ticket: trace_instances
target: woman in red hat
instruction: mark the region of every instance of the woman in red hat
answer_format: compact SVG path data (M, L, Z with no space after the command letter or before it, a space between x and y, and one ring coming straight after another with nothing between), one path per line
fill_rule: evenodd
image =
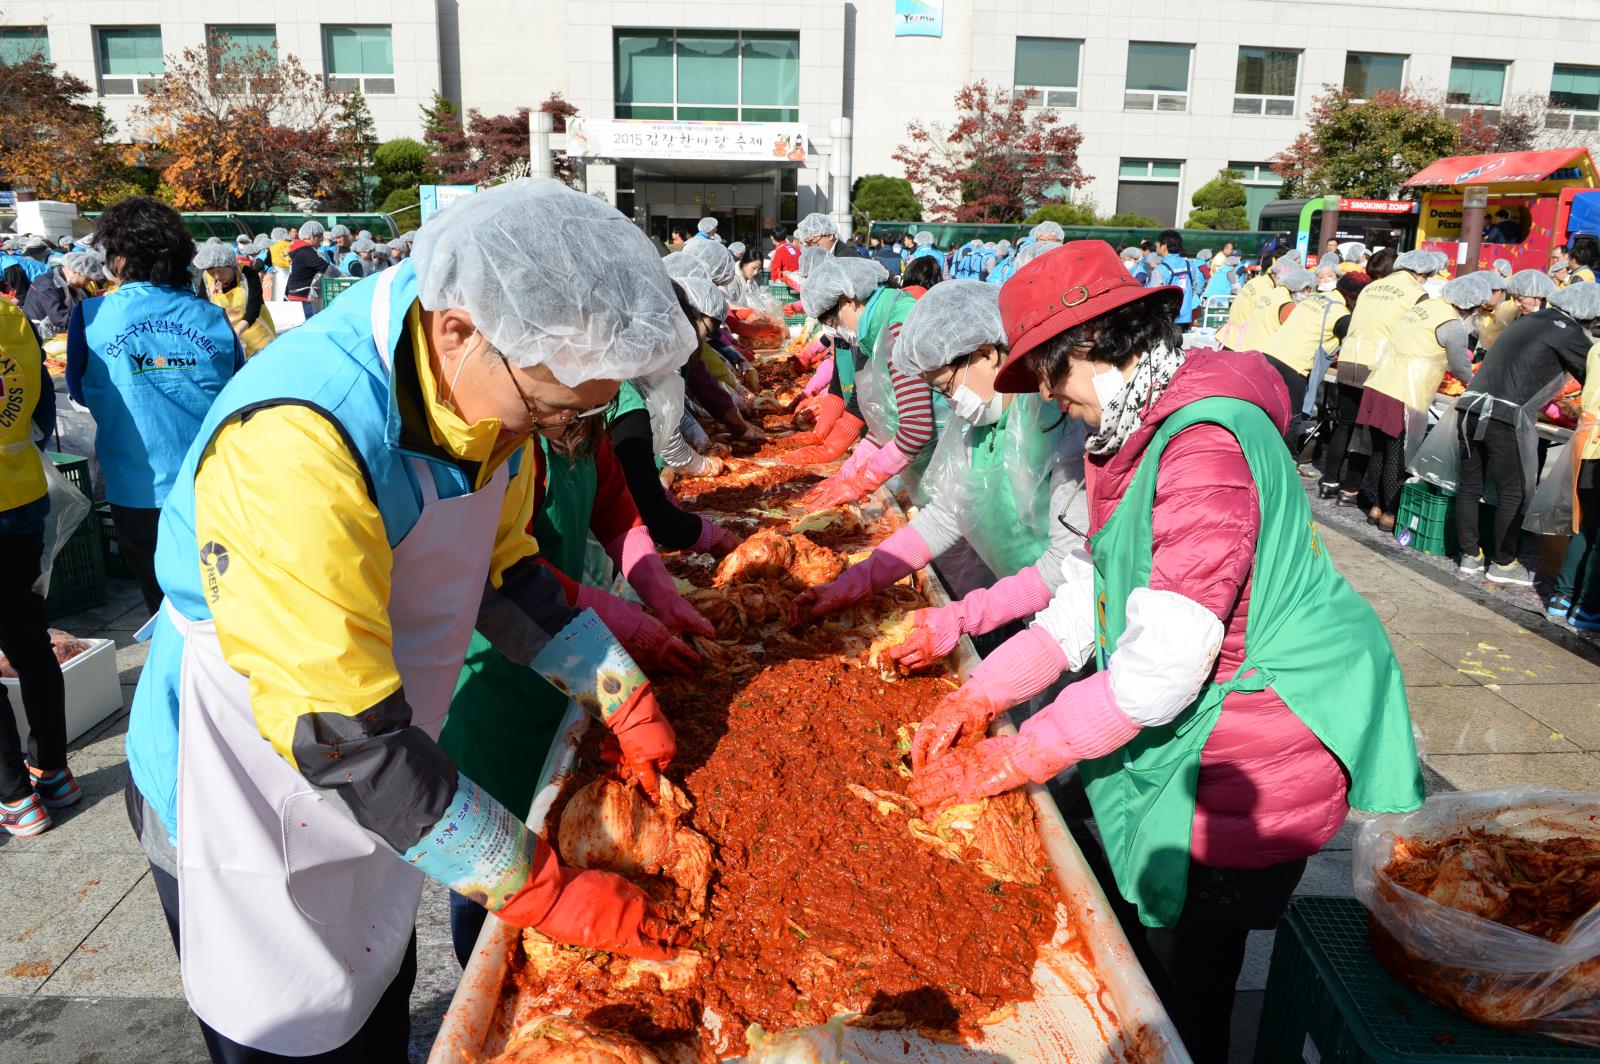
M1424 797L1401 673L1379 620L1330 564L1282 435L1291 413L1284 383L1259 353L1184 349L1173 319L1177 290L1138 287L1108 244L1080 240L1019 270L1000 293L1010 353L996 383L1004 392L1039 389L1088 426L1089 547L1071 558L1072 573L1029 629L1009 640L931 715L914 740L912 794L927 807L965 801L1048 780L1075 763L1095 816L1126 927L1195 1061L1225 1061L1234 988L1249 931L1274 927L1312 855L1337 832L1351 806L1376 812L1415 809ZM1011 735L977 740L992 719L1092 658L1099 666Z

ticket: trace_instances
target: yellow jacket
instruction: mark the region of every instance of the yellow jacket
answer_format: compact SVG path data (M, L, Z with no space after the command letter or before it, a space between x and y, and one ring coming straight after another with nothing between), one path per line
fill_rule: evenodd
M1339 349L1339 341L1334 332L1335 326L1349 314L1343 297L1336 291L1315 293L1296 305L1282 325L1263 345L1262 352L1303 375L1308 375L1312 368L1319 345L1331 354Z
M1280 317L1281 310L1292 298L1288 290L1281 285L1272 282L1271 287L1258 290L1253 306L1248 309L1245 329L1241 342L1241 350L1261 351L1271 337L1278 332L1282 324Z
M1256 300L1266 288L1273 287L1273 281L1264 273L1256 276L1244 284L1236 294L1229 308L1228 322L1247 325Z
M1361 292L1353 309L1340 360L1342 365L1376 366L1386 342L1401 317L1426 294L1421 282L1409 271L1399 271L1369 284Z
M1437 338L1437 331L1443 325L1460 320L1460 312L1444 299L1431 298L1413 306L1404 313L1393 329L1384 354L1366 382L1366 388L1399 400L1413 411L1426 411L1436 394L1447 368L1446 348Z
M269 247L269 261L274 268L288 270L290 265L289 252L292 241L287 239L272 243Z
M0 514L34 502L46 494L47 486L39 452L33 441L33 417L45 389L53 387L43 369L43 357L31 327L22 310L8 300L0 300Z
M1585 381L1580 396L1581 414L1579 432L1583 431L1585 425L1591 426L1585 434L1585 443L1578 457L1584 460L1600 459L1600 342L1596 342L1587 353Z
M1492 313L1479 312L1472 318L1472 326L1478 337L1478 347L1486 351L1490 349L1506 327L1520 316L1520 309L1515 298L1508 297L1503 299Z

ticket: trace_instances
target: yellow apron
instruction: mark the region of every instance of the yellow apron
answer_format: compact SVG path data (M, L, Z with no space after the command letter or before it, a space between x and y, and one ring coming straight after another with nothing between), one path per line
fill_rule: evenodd
M1274 283L1271 287L1260 291L1248 313L1248 318L1241 342L1240 350L1260 351L1281 328L1280 313L1282 307L1292 299L1291 295L1283 286Z
M1266 275L1258 275L1245 283L1235 295L1229 307L1228 321L1217 332L1217 340L1220 345L1230 350L1248 350L1243 344L1243 339L1255 301L1264 289L1272 284Z
M38 449L34 444L32 415L44 388L54 386L43 370L42 357L28 320L22 311L8 301L0 301L0 513L34 502L46 494L47 487Z
M1263 353L1288 366L1301 375L1309 375L1319 346L1331 354L1339 349L1339 341L1333 329L1348 313L1344 299L1337 292L1315 293L1298 304L1276 333L1269 337L1261 349Z
M1436 331L1442 325L1459 319L1459 310L1443 299L1433 298L1413 306L1403 314L1390 335L1384 354L1366 382L1366 388L1397 399L1414 412L1428 411L1447 368L1445 349L1437 340Z
M257 353L276 337L276 331L268 308L262 304L257 321L239 335L246 359ZM222 292L210 291L210 301L224 309L231 323L239 322L243 317L247 295L245 282L242 276L232 289Z
M1425 293L1421 283L1409 272L1402 271L1368 285L1362 290L1354 308L1340 358L1340 365L1375 366L1390 335L1400 319Z

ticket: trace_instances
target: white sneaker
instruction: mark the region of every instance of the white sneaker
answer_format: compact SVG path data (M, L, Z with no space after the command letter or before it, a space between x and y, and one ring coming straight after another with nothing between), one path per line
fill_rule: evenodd
M1533 575L1519 562L1514 560L1510 565L1502 566L1496 563L1490 564L1487 571L1487 579L1491 582L1499 584L1522 586L1533 586Z
M1472 576L1482 576L1485 571L1485 559L1481 550L1472 556L1463 555L1460 561L1458 569L1461 574Z

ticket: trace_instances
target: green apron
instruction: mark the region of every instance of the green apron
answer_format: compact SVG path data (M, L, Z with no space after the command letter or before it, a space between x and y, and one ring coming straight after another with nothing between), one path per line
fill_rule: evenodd
M854 380L860 412L873 436L888 446L898 430L898 411L888 365L888 350L879 343L885 329L896 324L903 324L916 302L915 296L897 289L880 288L869 301L863 312L858 348L867 358L866 364ZM914 503L919 506L926 506L931 496L921 486L935 447L924 448L899 475ZM942 435L952 416L948 401L939 391L930 389L936 439Z
M522 815L530 808L541 768L567 708L568 699L535 672L504 657L481 634L474 632L439 743L465 776L475 781L504 806ZM565 575L583 573L589 522L596 496L596 471L593 459L572 460L551 451L543 439L548 483L543 505L534 522L535 534L541 553Z
M894 303L893 295L898 291L880 286L869 299L863 310L855 344L845 349L835 345L835 373L840 386L842 397L848 402L853 400L857 382L855 351L870 353L872 344L882 327L885 313Z
M1281 435L1262 409L1242 400L1215 396L1189 404L1167 418L1151 442L1131 485L1104 526L1093 537L1098 665L1104 670L1125 628L1127 596L1148 583L1152 559L1152 507L1161 453L1176 432L1199 422L1217 423L1238 438L1261 499L1261 525L1254 565L1244 661L1233 680L1208 682L1195 701L1170 723L1141 730L1132 742L1110 756L1082 761L1079 766L1120 892L1138 908L1142 924L1173 927L1183 909L1201 753L1229 692L1272 689L1340 761L1350 779L1350 806L1372 812L1408 811L1421 805L1423 788L1400 668L1375 613L1332 568Z

